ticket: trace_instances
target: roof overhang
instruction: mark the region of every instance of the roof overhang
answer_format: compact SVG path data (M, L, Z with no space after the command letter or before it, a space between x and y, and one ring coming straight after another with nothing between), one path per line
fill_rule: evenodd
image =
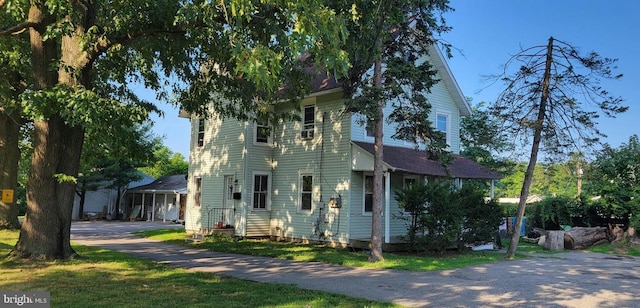
M387 146L383 146L384 170L392 172L403 172L422 175L441 177L445 177L450 176L454 178L469 179L501 179L502 175L462 156L453 154L453 161L446 167L440 162L428 159L427 152L410 148ZM373 171L374 159L374 149L373 144L364 142L352 141L352 171Z

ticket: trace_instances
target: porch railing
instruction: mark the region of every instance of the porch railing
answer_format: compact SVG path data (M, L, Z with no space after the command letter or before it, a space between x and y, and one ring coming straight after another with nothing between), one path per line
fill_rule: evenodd
M235 214L235 208L208 208L207 227L209 229L213 229L234 228Z

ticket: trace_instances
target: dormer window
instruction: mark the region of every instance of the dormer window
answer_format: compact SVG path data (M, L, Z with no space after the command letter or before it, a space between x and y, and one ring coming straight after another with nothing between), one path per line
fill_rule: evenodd
M301 139L314 139L315 121L315 105L308 105L303 107L302 122Z

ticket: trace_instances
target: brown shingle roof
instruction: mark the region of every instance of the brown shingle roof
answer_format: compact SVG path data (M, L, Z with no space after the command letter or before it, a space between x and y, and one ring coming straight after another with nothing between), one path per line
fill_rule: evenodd
M445 168L440 162L428 159L426 152L410 148L397 147L385 145L383 148L383 154L384 162L392 168L397 170L416 174L438 176L447 176ZM471 179L497 179L502 178L502 175L460 155L453 154L454 160L448 167L451 174L454 178ZM354 144L373 155L374 149L373 144L357 141L353 141Z

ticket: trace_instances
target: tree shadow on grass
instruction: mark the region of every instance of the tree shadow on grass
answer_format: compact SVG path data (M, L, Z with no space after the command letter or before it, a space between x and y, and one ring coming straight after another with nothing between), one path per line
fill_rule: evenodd
M79 245L76 249L83 257L79 259L66 261L30 261L6 263L0 270L0 274L9 279L0 279L0 289L43 290L51 292L51 306L70 307L245 307L283 306L292 307L365 307L388 307L393 305L348 297L324 292L301 289L291 285L262 283L226 277L209 273L195 273L180 269L170 268L152 261L130 257L122 253ZM33 270L23 271L26 267Z

